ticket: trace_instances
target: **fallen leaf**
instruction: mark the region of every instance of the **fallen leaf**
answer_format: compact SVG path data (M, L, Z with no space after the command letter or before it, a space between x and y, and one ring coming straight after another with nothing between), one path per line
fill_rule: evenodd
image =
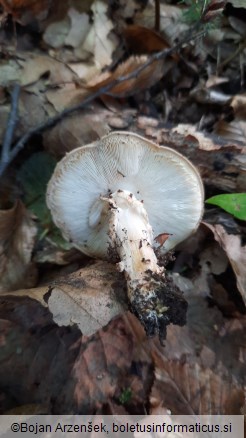
M176 361L160 362L155 358L156 363L155 376L156 379L151 392L150 401L153 407L156 407L157 400L160 403L174 415L227 415L240 414L240 409L244 404L244 390L229 378L223 378L210 369L201 367L198 363L192 364Z
M64 43L69 46L71 46L75 48L82 44L89 31L90 26L89 21L89 15L84 13L79 13L76 9L72 8L71 7L68 11L68 16L70 20L71 24L71 27L69 32L65 39Z
M216 150L220 149L220 146L215 144L214 140L210 137L208 133L199 132L196 128L195 126L188 124L179 124L179 125L171 130L172 132L177 133L183 136L190 141L194 141L198 144L198 148L201 149L208 151L212 150Z
M59 158L64 156L66 152L68 152L77 147L88 144L107 134L110 130L109 123L109 118L113 114L100 105L95 103L85 110L81 110L79 114L76 114L64 120L56 126L44 134L44 145L46 150L53 155Z
M164 60L159 60L152 63L141 71L132 76L133 78L123 81L113 86L107 93L112 96L119 97L124 97L133 95L140 92L140 91L148 89L159 81L163 77L164 73L163 67L164 65ZM147 56L141 55L143 56L132 56L126 61L119 65L113 73L107 72L103 73L87 83L87 87L92 90L95 91L110 84L124 76L131 74L145 64L148 60Z
M105 405L109 400L113 399L124 379L129 375L132 359L132 339L131 335L120 318L112 321L110 325L91 337L82 337L79 331L75 327L59 328L52 321L51 314L37 302L28 298L4 297L1 301L0 316L1 346L0 381L5 383L1 393L1 413L24 404L37 404L46 406L49 413L68 414L72 412L90 414Z
M64 18L60 21L51 22L46 28L44 33L42 37L44 42L50 46L57 49L58 48L63 46L65 42L67 36L68 36L70 28L70 22L69 17L65 16L67 17Z
M7 63L1 62L0 69L0 85L5 87L12 83L19 82L22 72L22 70L20 66L17 61L13 60L9 60Z
M37 232L37 228L30 214L21 202L22 201L17 201L13 208L6 210L0 210L0 292L4 292L18 289L24 287L31 287L35 285L37 272L35 266L31 261L33 249Z
M225 120L219 120L214 126L213 132L217 135L221 136L222 137L228 141L233 142L244 144L245 144L246 140L246 121L237 119L234 120L230 122L226 122Z
M77 105L85 99L89 91L78 88L76 88L75 84L70 83L64 86L59 89L53 90L46 90L45 96L48 102L52 104L56 111L56 112L60 112L66 108ZM66 122L65 118L62 122Z
M172 5L165 3L160 3L160 31L162 35L166 39L171 43L181 34L188 29L188 25L184 22L183 17L183 11L180 7ZM141 11L137 12L134 22L135 24L144 26L151 29L155 27L155 2L148 2L147 6Z
M232 99L230 103L230 106L233 108L234 114L237 119L246 120L246 94L238 94L240 95L235 95Z
M83 49L89 53L93 54L96 66L100 69L108 65L112 62L112 55L117 45L117 41L116 37L111 39L110 34L113 29L114 29L114 25L107 15L108 5L101 0L95 0L92 5L91 9L93 13L93 26L91 26L86 38L83 43Z
M34 17L41 20L47 17L52 0L10 0L12 1L6 0L0 0L2 6L6 12L12 15L15 20L20 22L22 25L26 25L32 21Z
M166 233L161 233L163 234L159 234L157 237L156 236L154 240L158 243L159 243L159 248L163 246L163 245L167 240L169 238L170 234Z
M24 64L23 71L21 75L21 85L26 86L35 82L42 76L47 73L49 74L49 83L55 85L72 82L75 78L75 75L65 64L45 55L36 55L31 58Z
M212 225L205 222L205 225L213 232L215 240L218 242L225 252L228 258L236 277L237 285L238 289L241 294L246 306L246 246L241 246L241 240L240 236L227 233L223 226L219 225Z
M127 46L133 53L138 54L146 54L161 51L167 48L170 48L170 46L164 39L163 37L156 32L146 27L137 25L129 25L123 30L123 34L126 41Z
M6 294L14 296L27 296L39 301L43 306L48 307L53 316L54 321L60 326L71 326L76 325L84 335L90 336L109 323L111 319L123 312L127 309L125 287L125 281L121 274L117 272L113 265L101 261L93 264L67 276L62 280L58 280L54 281L47 286L43 286L35 289L30 289L22 290Z

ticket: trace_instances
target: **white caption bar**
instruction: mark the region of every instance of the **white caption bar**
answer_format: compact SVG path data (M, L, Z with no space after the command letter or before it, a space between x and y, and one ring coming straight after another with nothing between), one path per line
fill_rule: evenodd
M4 416L0 416L0 438L21 438L25 437L30 438L56 438L60 437L81 438L87 437L100 438L181 438L244 438L244 416L175 416L171 415L139 416L104 416L100 415L92 416L67 416L63 415L59 416L48 416L44 415L34 416L21 416L8 415Z

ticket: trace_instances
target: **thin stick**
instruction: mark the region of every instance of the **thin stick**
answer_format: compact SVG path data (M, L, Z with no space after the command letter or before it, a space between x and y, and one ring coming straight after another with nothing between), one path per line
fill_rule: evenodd
M160 32L160 0L155 0L155 30L156 32Z
M183 45L187 43L192 39L196 39L201 37L205 32L201 32L192 37L191 34L175 45L175 47L158 52L149 56L148 60L131 73L120 77L91 94L80 103L80 104L66 109L52 118L37 127L30 130L19 139L19 140L13 147L9 154L8 161L0 161L0 177L2 176L7 167L13 160L24 146L25 144L32 136L34 134L40 133L56 125L60 121L64 118L82 109L91 102L95 99L108 92L114 87L120 83L124 82L137 77L139 74L155 61L166 58L180 49Z
M14 131L18 118L18 105L20 90L20 85L16 83L11 94L11 109L7 124L7 126L3 142L2 148L1 159L1 163L8 163L9 156L10 152L10 148L12 143Z

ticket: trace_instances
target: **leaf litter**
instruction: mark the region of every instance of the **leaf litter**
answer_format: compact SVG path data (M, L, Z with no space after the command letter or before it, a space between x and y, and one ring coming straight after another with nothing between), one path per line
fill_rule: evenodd
M164 349L154 340L147 340L140 324L130 313L126 313L124 280L114 267L104 262L94 261L77 253L57 232L51 221L44 200L47 182L56 160L72 149L95 140L113 129L124 129L136 132L175 149L193 161L202 175L208 197L246 192L245 125L245 75L242 67L245 61L244 34L245 19L238 16L237 8L245 8L243 2L236 0L225 6L222 20L202 38L185 45L174 55L150 63L149 67L127 81L114 85L115 81L144 65L158 51L174 47L190 27L193 18L186 1L182 6L161 1L159 27L156 21L156 2L107 2L99 0L61 2L55 9L53 1L0 1L3 17L16 25L16 36L10 36L4 24L0 31L3 55L0 67L1 129L0 136L3 142L10 106L11 87L18 81L22 86L19 101L19 118L13 140L66 108L80 103L93 92L113 83L112 89L80 112L62 120L53 128L32 139L4 176L0 192L0 237L1 343L2 347L0 381L5 383L1 396L1 414L21 409L25 413L41 409L45 413L90 413L99 411L129 413L161 412L206 414L211 413L239 414L244 412L245 363L246 359L245 319L246 289L245 224L213 206L206 206L205 224L176 250L176 261L169 262L168 271L189 302L187 325L183 327L169 326ZM211 20L214 9L208 6L202 19ZM18 395L12 397L18 382Z

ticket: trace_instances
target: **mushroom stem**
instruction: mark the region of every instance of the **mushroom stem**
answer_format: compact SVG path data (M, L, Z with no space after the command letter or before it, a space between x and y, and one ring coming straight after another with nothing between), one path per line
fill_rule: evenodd
M127 282L128 297L131 305L132 312L136 314L144 326L148 335L153 335L158 331L160 339L164 339L166 334L166 325L174 321L176 317L170 313L171 302L180 300L172 286L170 295L170 286L168 291L167 289L164 268L158 266L157 259L152 246L153 240L152 228L149 223L147 213L142 202L137 200L133 194L125 190L119 190L106 198L101 198L107 202L110 211L109 222L110 251L116 252L121 261L118 264L119 270L124 272ZM185 310L181 320L185 323Z
M131 296L131 291L135 289L139 283L145 283L146 272L150 271L157 274L162 273L163 269L158 266L156 257L152 247L153 238L152 229L149 223L147 213L142 202L137 200L133 194L125 190L118 190L108 198L110 212L109 227L110 228L109 235L113 247L116 251L121 261L118 264L118 270L125 272L128 284L129 294Z

